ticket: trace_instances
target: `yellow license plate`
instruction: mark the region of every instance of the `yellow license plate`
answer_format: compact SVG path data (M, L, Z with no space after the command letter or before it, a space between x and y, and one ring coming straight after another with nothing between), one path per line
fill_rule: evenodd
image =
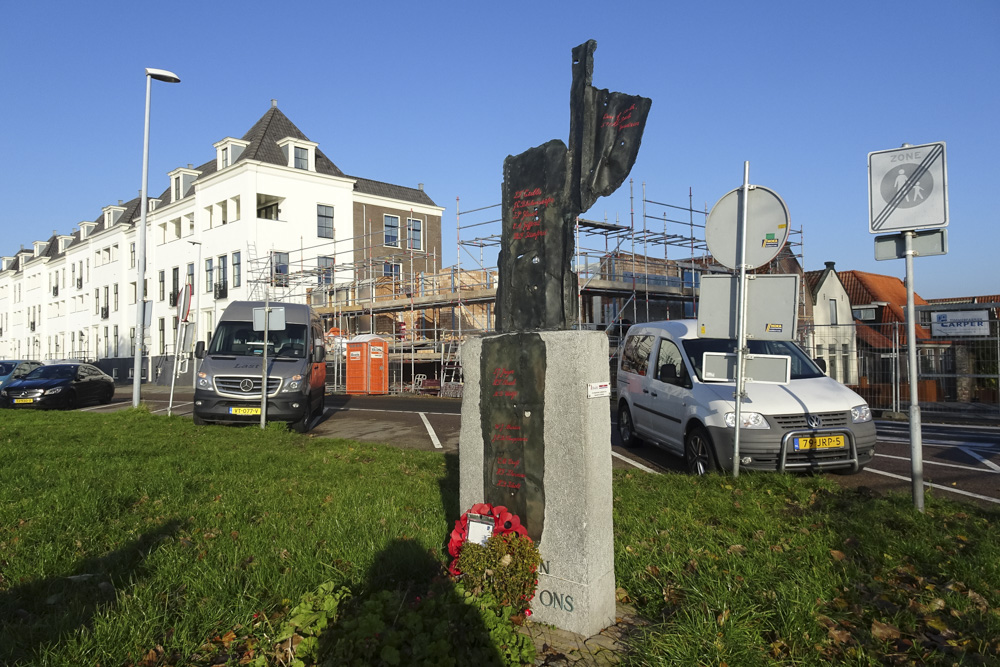
M803 437L794 439L794 449L797 451L803 450L818 449L837 448L845 446L845 440L843 435L831 435L827 436Z
M233 415L260 415L261 411L260 407L231 407L228 412Z
M31 398L17 398L12 401L16 404L28 404L33 403L33 399Z

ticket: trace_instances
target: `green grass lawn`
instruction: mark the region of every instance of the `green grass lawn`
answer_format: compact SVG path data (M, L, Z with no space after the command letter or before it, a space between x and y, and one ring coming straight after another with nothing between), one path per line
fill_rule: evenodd
M302 596L326 582L347 586L359 601L374 591L399 588L418 596L445 565L447 535L459 513L457 459L448 455L297 435L282 428L195 427L188 419L152 416L140 409L109 414L0 411L0 664L75 665L209 664L227 655L231 665L251 656ZM629 659L636 664L880 664L891 661L984 665L1000 661L1000 543L997 514L928 497L924 515L914 513L908 498L843 491L825 477L745 475L735 482L723 477L652 476L634 472L615 474L616 571L619 589L652 624L631 640Z

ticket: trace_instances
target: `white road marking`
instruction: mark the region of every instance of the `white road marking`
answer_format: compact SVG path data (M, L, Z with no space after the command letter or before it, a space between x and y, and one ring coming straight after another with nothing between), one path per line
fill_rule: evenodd
M435 448L441 449L442 445L424 412L417 412L423 422L428 433Z
M341 407L331 407L330 409L335 412L344 411L359 411L376 412L389 413L412 414L443 415L442 416L462 417L460 414L451 412L447 413L426 411L424 412L401 410L380 409Z
M970 448L966 447L959 447L959 449L971 457L995 471L1000 473L1000 465L998 465L992 461L981 456Z
M968 447L981 450L996 451L998 448L997 444L962 441L953 441L934 439L930 441L924 440L921 444L925 447L952 448L955 447ZM878 442L896 444L910 444L910 438L901 438L878 436Z
M966 452L984 463L989 464L995 470L985 470L981 468L957 464L947 463L928 460L923 461L925 465L933 465L956 468L975 472L1000 473L1000 467L990 461L984 459L970 452ZM895 456L875 453L875 456L878 457L906 461L912 461L910 457Z
M658 475L663 474L659 472L635 461L630 458L618 453L619 452L612 451L612 456L630 464L646 472Z
M193 405L193 402L188 402L184 403L175 404L169 409L175 411L179 408L184 406ZM156 410L152 410L151 413L167 412L168 408L163 408Z
M958 489L932 483L924 482L924 486L971 497L993 503L1000 504L1000 499L981 495ZM909 477L886 472L867 467L866 466L865 471L874 473L904 481L912 481Z

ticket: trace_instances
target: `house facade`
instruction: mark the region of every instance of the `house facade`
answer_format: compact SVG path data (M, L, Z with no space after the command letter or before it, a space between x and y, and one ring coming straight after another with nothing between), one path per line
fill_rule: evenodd
M225 137L206 149L207 161L194 168L191 164L171 170L163 193L149 198L146 235L144 373L156 381L174 352L179 309L177 299L185 285L192 285L189 318L192 336L176 348L188 353L197 340L209 340L219 316L231 300L268 299L323 303L339 286L384 276L399 277L406 254L406 272L433 272L440 261L442 209L421 188L412 188L346 175L272 103L271 107L241 138ZM122 382L131 382L137 312L141 291L137 286L137 247L141 200L137 198L105 207L97 219L80 222L72 232L58 233L9 254L0 249L0 357L48 360L72 358L93 361Z
M812 301L812 322L803 341L812 357L825 361L827 374L841 383L854 386L858 384L858 366L857 343L851 301L837 273L834 262L826 262L824 270L804 272L803 278Z

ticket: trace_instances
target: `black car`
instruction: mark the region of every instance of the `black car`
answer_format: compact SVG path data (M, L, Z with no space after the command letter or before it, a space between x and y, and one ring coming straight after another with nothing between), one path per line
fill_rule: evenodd
M53 364L40 366L21 379L11 383L0 392L0 398L7 408L57 408L72 409L85 402L99 402L106 405L113 399L115 384L113 379L95 366L82 363L71 364Z

